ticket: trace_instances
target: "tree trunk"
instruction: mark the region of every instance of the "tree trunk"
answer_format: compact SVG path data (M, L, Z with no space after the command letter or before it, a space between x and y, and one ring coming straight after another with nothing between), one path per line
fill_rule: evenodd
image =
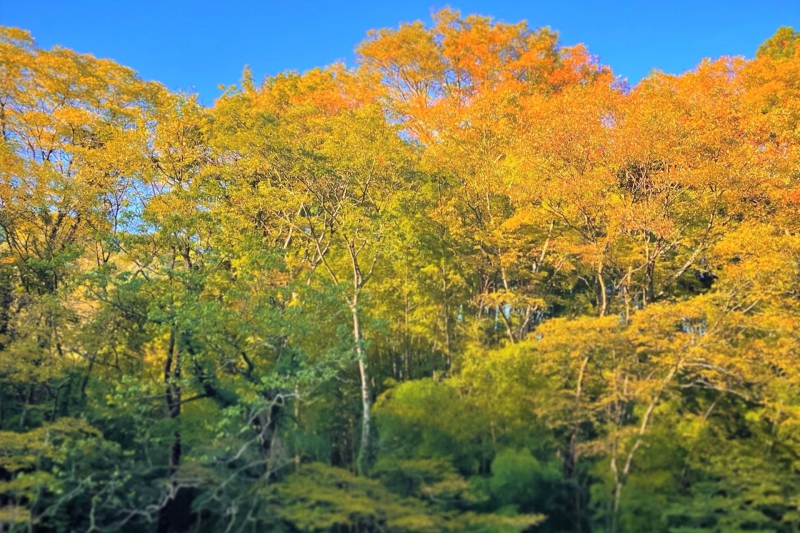
M191 501L186 499L190 496L186 491L182 491L174 479L180 464L182 453L181 438L180 433L177 429L174 434L174 439L170 447L168 474L170 481L170 492L164 506L160 509L156 533L169 533L183 531L188 527L189 517L189 508ZM180 344L173 329L170 333L167 357L164 372L166 402L169 419L177 419L181 412L181 388L178 382L181 377Z
M353 321L353 334L360 378L360 384L362 404L362 423L360 445L357 467L359 474L364 474L370 457L370 436L371 414L369 382L367 363L365 359L362 343L362 334L357 305L357 297L355 297L351 306L351 310Z

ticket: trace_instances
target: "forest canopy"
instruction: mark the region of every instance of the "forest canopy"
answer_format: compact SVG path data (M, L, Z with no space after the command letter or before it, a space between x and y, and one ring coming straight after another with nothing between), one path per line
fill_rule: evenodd
M631 87L581 45L564 45L556 32L443 9L429 25L417 22L371 32L357 48L358 63L281 74L257 83L248 70L209 107L114 62L62 48L42 49L24 29L0 29L0 532L454 532L630 533L795 532L800 524L800 34L784 26L747 58L708 59L680 76L655 71Z

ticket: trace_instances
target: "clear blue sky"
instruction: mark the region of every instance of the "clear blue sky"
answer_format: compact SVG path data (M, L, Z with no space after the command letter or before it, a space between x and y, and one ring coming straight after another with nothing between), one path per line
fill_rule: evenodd
M40 47L58 45L112 59L137 70L144 78L159 80L172 89L199 91L203 103L210 104L219 93L217 85L237 83L244 65L249 63L257 79L286 70L302 71L342 60L353 65L353 50L370 28L395 27L400 21L429 20L431 9L449 5L466 13L479 13L509 22L527 20L531 27L549 26L560 33L563 44L583 43L618 74L635 83L655 67L673 74L692 68L703 58L730 55L753 56L757 46L784 24L800 30L800 0L630 0L626 1L488 0L454 0L448 4L434 0L349 0L327 1L285 0L0 0L0 25L20 27L31 31Z

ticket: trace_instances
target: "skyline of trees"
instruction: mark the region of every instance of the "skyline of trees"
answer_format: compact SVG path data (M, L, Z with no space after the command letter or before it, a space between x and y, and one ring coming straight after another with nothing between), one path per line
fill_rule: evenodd
M796 531L800 526L799 360L800 300L800 34L785 26L759 48L755 58L723 57L676 76L655 72L629 87L581 46L563 46L555 32L444 9L426 26L419 22L371 32L357 48L358 64L276 75L257 85L249 70L209 108L113 62L61 48L40 49L24 29L0 29L0 532L391 531L691 532Z

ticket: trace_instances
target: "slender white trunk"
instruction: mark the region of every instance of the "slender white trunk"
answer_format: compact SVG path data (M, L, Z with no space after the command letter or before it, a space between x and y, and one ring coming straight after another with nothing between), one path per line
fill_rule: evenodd
M370 410L370 399L369 380L367 364L362 345L362 334L357 305L357 298L354 299L351 306L351 310L353 321L353 334L355 345L355 349L359 371L362 406L362 421L360 447L358 457L358 467L359 473L364 473L366 469L365 467L369 457L371 415Z

